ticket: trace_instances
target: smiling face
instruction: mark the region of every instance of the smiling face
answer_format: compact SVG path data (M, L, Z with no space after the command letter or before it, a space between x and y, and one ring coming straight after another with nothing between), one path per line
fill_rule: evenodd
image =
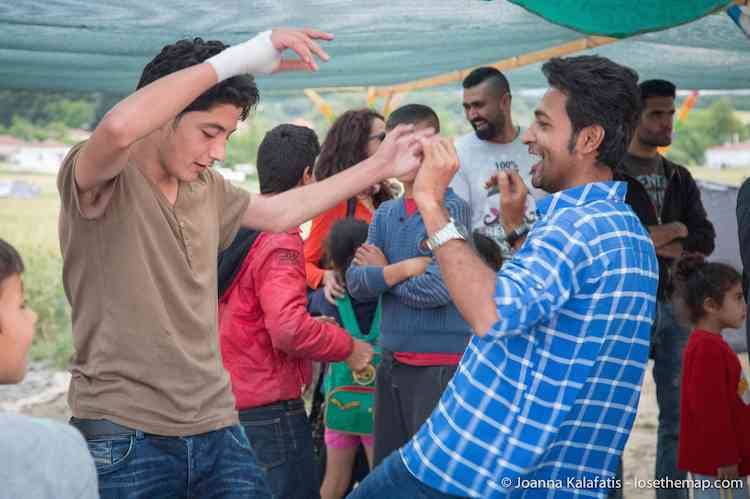
M531 167L532 185L547 192L552 193L571 187L574 183L577 171L575 157L569 148L572 135L572 125L567 113L565 106L567 98L561 91L551 87L545 94L535 112L535 119L525 132L523 138L524 143L529 147L529 153L540 160Z
M242 111L239 107L229 104L219 104L205 111L194 111L188 112L177 118L173 122L162 127L159 154L160 163L168 174L184 182L191 182L197 179L200 173L213 165L217 161L224 161L226 154L226 146L229 138L236 129Z
M495 140L500 138L504 130L505 123L510 112L510 93L502 93L492 86L490 79L483 82L470 88L465 88L463 92L463 105L465 116L474 129L477 136L480 140Z

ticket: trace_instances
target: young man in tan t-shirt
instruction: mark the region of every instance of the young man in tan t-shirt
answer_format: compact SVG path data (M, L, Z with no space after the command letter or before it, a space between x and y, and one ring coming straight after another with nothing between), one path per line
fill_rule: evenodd
M227 139L257 101L258 92L250 73L318 68L312 56L329 59L314 40L332 40L329 34L308 30L275 29L234 47L198 39L182 41L164 48L144 69L137 91L116 105L99 124L89 140L73 148L59 171L58 186L62 202L59 225L65 291L73 309L74 356L69 401L74 416L71 421L85 436L97 466L102 497L270 497L266 482L238 420L226 372L222 366L217 343L217 252L231 243L240 225L270 232L292 228L385 178L400 176L418 167L420 142L407 126L396 130L384 141L376 155L331 179L270 197L249 194L232 186L209 167L224 158ZM364 366L373 354L367 346L352 352L355 362ZM281 60L280 53L289 48L298 54L300 60Z

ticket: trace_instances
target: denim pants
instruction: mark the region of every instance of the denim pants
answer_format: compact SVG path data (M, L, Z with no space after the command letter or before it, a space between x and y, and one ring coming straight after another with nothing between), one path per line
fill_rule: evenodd
M458 497L441 492L422 483L411 474L403 463L400 453L396 451L391 454L378 466L348 495L346 499L449 499Z
M223 499L246 498L266 499L271 497L264 474L256 462L254 454L241 426L236 425L198 435L182 437L169 437L146 434L138 430L102 438L87 439L88 446L95 463L99 480L99 491L102 499ZM75 426L76 420L70 422Z
M683 352L687 342L689 333L680 326L675 318L672 304L658 300L655 320L651 331L650 356L654 360L653 373L656 389L658 412L658 422L655 473L655 478L669 478L673 480L686 480L686 472L679 470L677 464L679 443L680 397L680 386ZM656 499L688 499L688 489L656 489ZM607 497L614 498L622 498L622 491L613 489ZM621 462L616 478L622 480L623 475ZM648 477L636 477L643 479Z
M259 465L264 470L274 499L312 499L319 498L319 474L313 458L313 447L311 430L302 399L298 399L240 411L240 421L255 453Z

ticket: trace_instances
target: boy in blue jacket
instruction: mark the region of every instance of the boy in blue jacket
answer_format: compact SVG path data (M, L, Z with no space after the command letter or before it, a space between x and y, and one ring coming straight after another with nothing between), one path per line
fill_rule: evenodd
M383 203L376 212L368 233L368 241L356 253L353 266L345 273L348 292L356 300L374 299L380 296L382 301L382 317L380 343L382 350L382 359L377 369L374 432L374 465L378 464L407 441L430 415L453 374L471 335L471 330L452 302L436 261L432 260L425 272L414 275L402 262L417 257L431 257L425 227L412 196L416 172L397 179L404 185L404 197ZM388 119L385 129L390 130L402 123L414 124L417 129L432 128L439 132L439 120L433 109L412 103L395 110ZM470 207L450 190L446 193L445 206L454 220L465 228L470 224Z

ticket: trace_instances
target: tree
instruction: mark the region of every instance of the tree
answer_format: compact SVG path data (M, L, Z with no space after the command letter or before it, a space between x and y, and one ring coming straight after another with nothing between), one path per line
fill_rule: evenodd
M693 165L703 165L705 161L705 150L715 145L720 145L732 141L735 137L741 140L746 140L750 134L748 128L738 119L730 102L726 99L720 99L705 109L693 110L687 117L684 123L678 124L675 130L675 138L667 156L678 163Z
M226 156L223 166L232 167L238 164L250 163L255 164L257 160L257 150L267 131L272 128L268 122L257 115L253 115L247 122L247 126L240 130L237 130L231 137L227 145Z

